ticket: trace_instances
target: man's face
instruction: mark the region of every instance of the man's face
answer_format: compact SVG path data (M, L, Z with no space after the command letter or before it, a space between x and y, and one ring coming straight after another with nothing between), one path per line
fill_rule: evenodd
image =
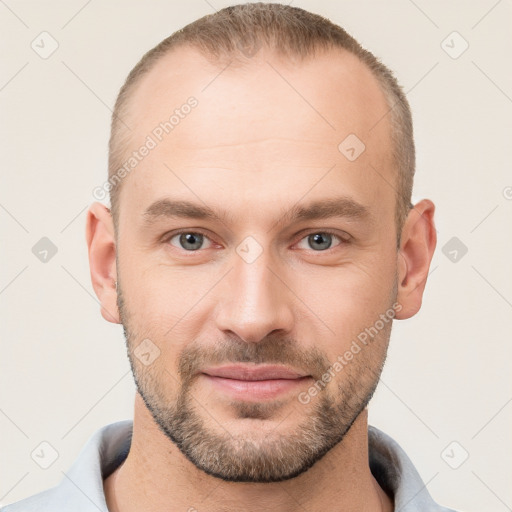
M127 122L131 127L132 151L142 146L150 135L158 143L123 182L120 200L117 252L118 305L128 342L129 355L139 392L158 425L196 466L213 475L235 481L277 481L300 474L338 443L368 402L376 386L386 353L392 321L379 321L396 300L397 265L394 182L391 135L387 117L375 126L388 110L383 94L368 70L351 55L332 51L304 63L291 63L262 50L245 66L213 66L191 49L181 49L163 58L134 91ZM192 96L198 104L158 141L153 131ZM209 208L219 216L187 217L188 208L171 206L179 201ZM373 333L351 358L345 355L362 332ZM352 135L341 152L338 145L353 133L367 146L361 155ZM326 215L319 203L329 202L337 207L335 216ZM300 207L312 215L294 215ZM330 367L331 378L321 378Z

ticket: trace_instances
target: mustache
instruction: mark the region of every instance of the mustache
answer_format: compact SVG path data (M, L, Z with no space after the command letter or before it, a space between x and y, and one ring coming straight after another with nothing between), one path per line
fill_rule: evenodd
M210 366L237 363L272 364L280 364L292 367L317 379L321 378L330 365L326 356L315 347L304 350L296 340L271 335L258 342L246 342L236 337L230 337L222 340L213 345L208 345L198 342L192 342L184 348L179 359L178 372L183 382L191 380L205 368Z

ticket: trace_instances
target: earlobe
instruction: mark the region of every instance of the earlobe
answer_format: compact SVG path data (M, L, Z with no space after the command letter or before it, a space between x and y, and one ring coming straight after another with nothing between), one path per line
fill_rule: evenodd
M430 200L424 199L416 204L410 212L403 227L402 236L398 257L398 293L397 300L403 307L396 316L397 320L409 318L418 312L421 306L423 294L437 240L434 219L435 206Z
M117 291L115 283L117 282L116 263L116 250L113 220L109 209L100 203L95 202L90 207L87 213L86 230L86 242L87 242L92 285L101 305L101 313L105 320L114 323L121 323L117 306Z

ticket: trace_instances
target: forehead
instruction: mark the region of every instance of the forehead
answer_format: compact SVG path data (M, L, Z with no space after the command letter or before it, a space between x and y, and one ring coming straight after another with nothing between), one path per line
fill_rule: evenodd
M360 201L368 203L383 198L382 183L393 180L392 146L387 103L377 81L366 67L353 55L341 50L324 51L305 61L290 60L263 49L243 65L229 60L213 63L191 48L183 47L163 57L135 88L130 99L126 121L131 128L129 154L152 140L152 148L124 181L121 194L130 197L129 203L142 209L177 186L189 195L195 192L206 201L228 199L227 194L236 191L239 197L247 197L247 192L262 205L284 197L295 199L309 187L319 196L338 185L344 185L343 193L359 196ZM184 107L190 98L194 99L194 108ZM384 190L384 195L393 195L393 190ZM384 177L384 181L377 180L377 172ZM335 172L326 172L334 166ZM357 159L352 158L363 150Z

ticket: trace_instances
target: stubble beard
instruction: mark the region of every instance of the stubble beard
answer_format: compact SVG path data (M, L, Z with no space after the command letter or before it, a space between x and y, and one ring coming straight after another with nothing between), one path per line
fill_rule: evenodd
M241 362L294 364L307 369L318 380L330 365L325 356L317 351L299 352L293 341L270 337L257 344L249 344L237 339L223 340L218 350L210 352L193 343L185 348L180 356L176 399L171 402L161 383L174 380L166 369L162 371L144 367L134 359L133 350L137 340L142 340L129 325L130 317L118 282L118 305L127 342L128 356L138 391L158 427L179 449L188 460L204 472L225 481L260 483L278 482L293 478L305 472L341 441L369 402L375 391L384 365L391 328L391 322L379 334L370 347L365 347L335 379L315 396L307 408L297 400L291 406L306 417L286 433L278 425L263 436L254 427L254 420L272 420L286 404L277 401L253 403L238 401L230 403L234 417L241 421L251 421L253 429L237 429L244 434L235 434L213 416L193 393L193 387L199 376L192 370L203 367L205 362ZM380 350L378 361L370 359L372 348Z

